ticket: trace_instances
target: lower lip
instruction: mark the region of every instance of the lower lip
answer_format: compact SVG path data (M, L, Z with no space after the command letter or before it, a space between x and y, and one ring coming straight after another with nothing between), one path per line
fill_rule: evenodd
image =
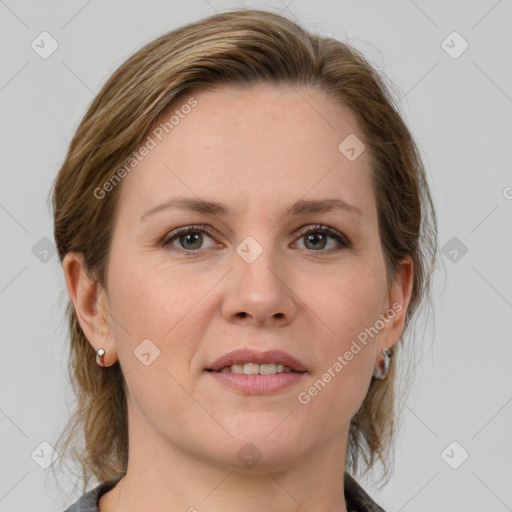
M208 373L221 383L227 386L240 391L246 394L255 395L269 394L278 391L296 384L301 380L305 373L294 372L271 374L273 375L250 375L227 372L220 372L210 371Z

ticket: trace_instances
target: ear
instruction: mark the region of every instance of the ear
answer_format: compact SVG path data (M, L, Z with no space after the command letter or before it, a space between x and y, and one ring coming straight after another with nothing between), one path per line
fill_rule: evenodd
M394 346L397 342L402 334L404 329L408 306L411 298L413 287L413 262L411 256L407 255L401 261L397 269L392 284L391 282L382 313L384 317L384 327L381 331L378 338L378 347L380 352L385 348Z
M93 280L85 270L83 253L68 252L63 259L63 266L68 293L74 305L78 320L87 339L96 351L102 348L106 351L102 359L98 355L96 361L99 366L111 366L117 361L117 352L113 338L112 320L110 314L106 292L102 286Z

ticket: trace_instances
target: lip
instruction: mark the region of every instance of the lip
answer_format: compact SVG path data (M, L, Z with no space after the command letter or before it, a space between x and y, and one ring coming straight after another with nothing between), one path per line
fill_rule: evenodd
M305 372L297 372L293 371L288 373L283 373L268 375L248 375L229 372L217 372L211 371L206 373L211 376L220 383L243 394L250 395L263 395L273 393L296 384L308 373Z
M261 352L248 349L244 349L231 352L217 359L212 365L205 369L206 373L216 379L218 382L243 394L252 395L261 395L273 393L296 384L307 374L306 368L299 360L287 353L277 350L273 350ZM293 371L285 373L279 373L268 375L249 375L230 372L218 372L222 368L236 364L249 363L265 364L274 363L283 365L288 367Z
M287 353L279 350L273 350L261 352L248 349L243 349L230 352L221 357L204 370L218 371L222 368L236 364L250 363L264 364L275 363L287 366L295 372L306 372L307 370L299 360Z

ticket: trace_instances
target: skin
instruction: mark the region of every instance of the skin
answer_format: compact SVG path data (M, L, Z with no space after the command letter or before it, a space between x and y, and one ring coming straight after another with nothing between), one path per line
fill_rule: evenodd
M350 420L363 402L382 348L393 346L401 336L412 287L412 261L406 257L392 282L388 283L379 236L375 194L370 179L370 155L367 149L352 163L337 148L350 133L364 139L353 114L320 91L263 84L244 91L228 87L194 93L198 104L123 180L105 287L97 286L84 274L82 254L70 252L63 261L68 291L87 339L95 349L104 348L105 356L97 364L110 367L118 358L127 380L130 450L127 476L100 499L100 512L151 510L155 512L196 508L199 512L331 510L346 512L342 485ZM298 384L269 395L250 396L224 386L203 370L217 358L237 348L280 349L301 360L308 372ZM296 397L314 384L351 345L356 336L374 323L396 303L403 307L306 406ZM139 220L144 211L177 195L223 202L237 213L233 215L213 215L177 209L162 210ZM338 198L361 210L362 217L340 210L283 217L285 209L301 198L306 200ZM352 245L345 248L330 236L313 244L297 233L301 226L327 225L347 236ZM165 247L159 242L176 228L202 223L214 228L214 236L203 233L203 244L182 236ZM138 345L148 337L160 349L160 355L147 367L133 354ZM264 249L252 264L241 258L235 248L249 235ZM236 454L249 441L263 456L253 467L246 467ZM197 252L187 257L184 247Z

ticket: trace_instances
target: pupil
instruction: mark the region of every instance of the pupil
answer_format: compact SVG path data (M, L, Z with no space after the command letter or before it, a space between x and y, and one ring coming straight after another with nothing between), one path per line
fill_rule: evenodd
M325 242L325 238L323 234L317 234L315 235L309 235L307 236L308 242L315 239L316 238L321 238L320 246L323 247L322 243L321 243L322 241ZM313 247L317 247L320 245L313 243Z
M192 244L193 244L199 240L200 242L202 235L198 233L189 233L184 236L185 240L185 244L186 246L190 240ZM191 248L198 248L195 246ZM186 249L191 247L185 247Z

